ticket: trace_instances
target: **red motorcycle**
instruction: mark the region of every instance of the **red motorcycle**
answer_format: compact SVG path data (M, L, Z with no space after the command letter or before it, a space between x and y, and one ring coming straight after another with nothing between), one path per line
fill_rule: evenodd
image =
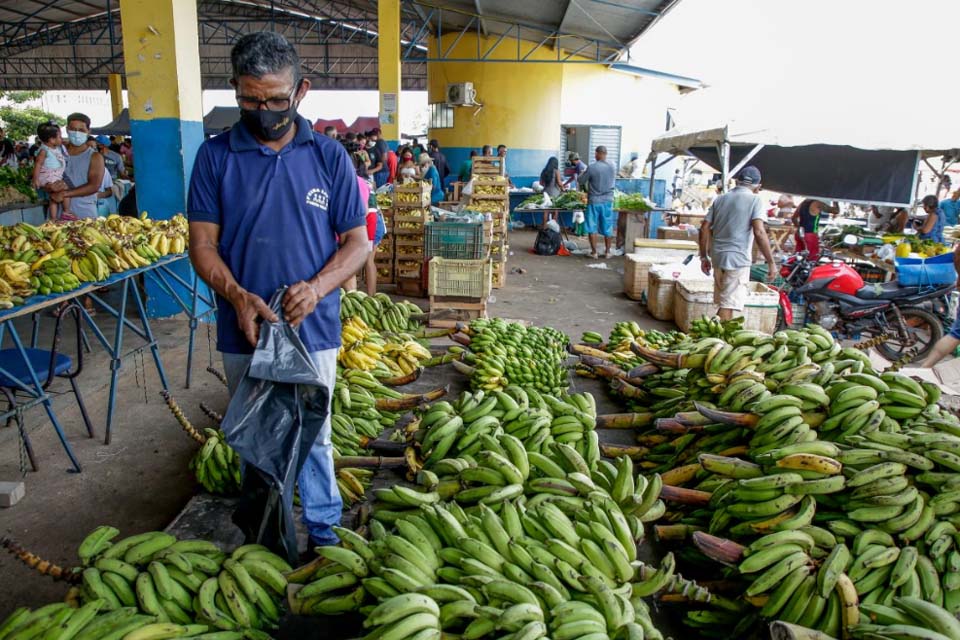
M805 313L805 322L818 324L841 339L884 338L876 347L882 356L892 361L900 359L909 354L912 360L922 360L943 335L943 316L946 312L948 296L954 288L953 284L933 287L901 286L895 281L882 284L866 284L860 274L850 265L841 261L815 262L808 260L803 253L788 258L781 268L781 275L791 290L802 297ZM786 291L781 291L782 323L788 324L792 315L792 306Z

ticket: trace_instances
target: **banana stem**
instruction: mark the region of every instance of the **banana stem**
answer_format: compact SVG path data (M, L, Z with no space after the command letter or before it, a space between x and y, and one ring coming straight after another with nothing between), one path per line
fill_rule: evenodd
M426 327L423 327L414 334L415 337L420 338L438 338L448 336L455 332L455 329L451 328L441 329L434 329L432 330Z
M615 360L615 356L592 346L590 346L583 344L571 344L567 346L569 352L575 355L587 356L604 361L610 361Z
M385 386L393 387L400 386L411 383L417 380L423 372L423 365L408 374L400 376L385 378L379 378L378 381Z
M473 335L474 331L470 328L469 323L457 322L455 326L455 330L460 332L468 336Z
M186 417L182 410L167 390L161 390L160 393L172 413L183 430L193 439L201 445L206 444L206 437L195 428Z
M415 408L421 404L431 402L447 394L450 386L446 386L423 394L417 394L407 395L400 398L378 398L375 403L376 410L397 411Z
M672 524L668 525L655 525L654 530L657 539L661 541L683 541L689 538L694 532L703 530L699 527L694 525L682 524Z
M404 443L399 443L373 439L365 437L360 437L360 445L364 448L369 449L380 454L398 454L402 455L406 446Z
M472 367L462 362L458 361L453 361L452 364L454 368L460 373L464 375L469 377L473 375L475 371L475 367Z
M683 354L670 353L648 348L641 345L636 342L631 342L630 349L637 355L652 363L673 368L682 368L682 362Z
M625 445L601 444L600 447L602 454L607 457L613 458L627 456L635 460L641 458L650 452L646 447Z
M759 416L751 413L743 413L727 412L715 409L695 401L694 405L698 412L700 413L712 422L718 422L735 426L752 427L756 425L759 420Z
M217 379L225 386L228 386L228 382L226 377L224 373L213 367L211 366L206 368L207 372L213 375Z
M771 640L836 640L831 636L819 631L800 626L800 625L779 621L773 621L770 626L770 634Z
M663 501L696 506L708 506L712 493L692 489L688 489L664 484L661 490L660 497Z
M199 404L201 411L217 424L221 423L223 419L223 415L220 414L201 401Z
M420 362L421 367L431 367L451 363L460 360L460 354L446 353L445 354L436 356Z
M681 434L696 432L700 432L704 430L704 426L700 425L687 425L673 418L660 418L655 421L655 426L658 432L664 433Z
M603 363L593 365L589 365L599 377L609 380L619 379L622 380L626 378L625 372L621 368L611 365Z
M710 424L712 424L712 421L698 411L689 411L687 412L679 412L675 414L674 419L683 424L690 426L700 426Z
M397 468L405 467L407 464L403 457L365 456L342 456L334 460L335 469L339 469L345 467L372 468L376 469Z
M742 560L745 547L731 540L712 535L702 531L697 531L692 534L692 539L696 547L709 558L728 566L737 566Z
M618 414L612 414L598 415L596 418L596 428L615 429L626 429L645 426L649 425L653 418L653 414L649 413L622 413Z
M620 378L615 378L611 380L611 388L618 393L628 398L635 399L644 399L648 396L643 390L638 387L632 385Z
M450 339L453 341L465 346L469 346L472 342L471 338L467 335L463 333L454 333L456 334L451 334Z
M627 377L631 379L635 379L647 377L647 376L659 373L662 370L657 365L650 363L646 363L633 368L627 372Z
M0 547L5 549L28 567L37 571L42 575L47 575L55 580L75 584L81 581L81 574L79 568L66 569L41 558L25 549L12 539L4 537L0 539Z

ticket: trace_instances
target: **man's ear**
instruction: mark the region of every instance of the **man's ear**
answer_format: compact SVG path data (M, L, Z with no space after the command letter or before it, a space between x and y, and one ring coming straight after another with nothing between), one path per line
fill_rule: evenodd
M230 86L236 89L238 85L236 79L232 78L229 81Z
M299 102L303 100L308 92L311 86L311 81L306 78L302 78L300 82L299 88L297 92L297 101Z

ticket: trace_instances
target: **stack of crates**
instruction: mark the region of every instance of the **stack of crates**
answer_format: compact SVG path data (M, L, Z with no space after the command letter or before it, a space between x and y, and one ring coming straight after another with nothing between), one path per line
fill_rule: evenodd
M386 229L386 234L382 239L376 250L374 258L377 271L377 280L378 284L393 284L395 281L395 239L393 227L393 211L392 203L390 207L381 207L381 213L383 217Z
M394 185L393 203L394 267L395 278L398 294L414 297L423 297L427 294L424 279L424 225L430 214L430 184L425 182L412 182Z
M486 241L492 265L492 286L497 289L505 285L506 265L509 246L507 242L507 232L509 221L509 185L506 177L496 174L473 173L470 210L488 214L491 219L486 225L487 229Z

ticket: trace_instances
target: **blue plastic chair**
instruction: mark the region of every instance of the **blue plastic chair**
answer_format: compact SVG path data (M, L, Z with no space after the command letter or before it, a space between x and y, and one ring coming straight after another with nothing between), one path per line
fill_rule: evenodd
M89 437L94 438L94 431L76 381L82 370L83 360L83 337L81 329L82 315L80 308L75 300L60 310L56 320L52 350L29 348L24 349L31 366L41 384L42 388L45 392L56 378L67 379L76 398ZM17 405L17 391L22 391L21 385L30 388L32 384L30 372L19 351L13 348L0 349L0 365L7 374L0 373L0 392L8 402L8 411L13 411ZM72 370L75 361L69 356L59 351L63 317L72 313L76 324L77 344L76 369ZM24 445L33 470L37 471L38 467L28 433L22 430ZM16 418L12 415L7 421L8 428ZM64 434L58 434L65 443Z

